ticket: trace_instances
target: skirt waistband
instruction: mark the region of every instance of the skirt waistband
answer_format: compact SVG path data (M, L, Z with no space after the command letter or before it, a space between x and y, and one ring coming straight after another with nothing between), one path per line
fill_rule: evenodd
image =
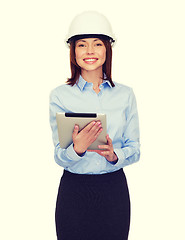
M63 178L74 181L87 182L96 182L100 181L101 183L104 182L115 181L115 179L119 179L123 177L125 177L125 175L122 168L116 171L102 174L79 174L70 172L64 169L63 176Z

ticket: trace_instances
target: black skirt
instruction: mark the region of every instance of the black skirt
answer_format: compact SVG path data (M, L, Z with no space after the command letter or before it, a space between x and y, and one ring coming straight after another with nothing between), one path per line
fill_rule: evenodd
M56 216L56 225L57 239L60 240L127 240L129 231L130 219L130 200L126 177L122 168L120 170L110 173L95 175L77 174L71 173L65 170L61 179L57 197L55 218Z

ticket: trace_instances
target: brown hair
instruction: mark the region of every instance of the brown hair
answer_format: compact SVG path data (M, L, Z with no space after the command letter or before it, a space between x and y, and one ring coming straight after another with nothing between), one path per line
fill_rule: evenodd
M106 48L106 59L102 69L103 71L103 78L104 80L108 80L111 84L113 88L115 86L112 80L111 69L112 71L112 48L110 40L104 39L103 38L101 39L104 44ZM75 57L75 40L72 40L70 44L70 62L71 74L71 78L68 78L66 82L68 85L72 85L73 86L78 80L81 73L81 69L77 63ZM104 72L106 76L105 78L104 76Z

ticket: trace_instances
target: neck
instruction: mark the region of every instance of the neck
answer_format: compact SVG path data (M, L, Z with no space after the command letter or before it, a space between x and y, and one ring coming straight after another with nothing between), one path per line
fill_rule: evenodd
M81 75L85 81L93 83L94 88L95 87L99 86L102 82L103 72L102 73L102 68L99 69L95 70L97 71L89 71L82 69L81 70Z

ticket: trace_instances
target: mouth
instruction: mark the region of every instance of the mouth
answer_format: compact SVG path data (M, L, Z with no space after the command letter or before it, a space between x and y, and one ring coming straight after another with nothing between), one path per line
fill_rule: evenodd
M96 62L98 59L99 58L87 58L83 59L84 62L88 64L92 64Z

